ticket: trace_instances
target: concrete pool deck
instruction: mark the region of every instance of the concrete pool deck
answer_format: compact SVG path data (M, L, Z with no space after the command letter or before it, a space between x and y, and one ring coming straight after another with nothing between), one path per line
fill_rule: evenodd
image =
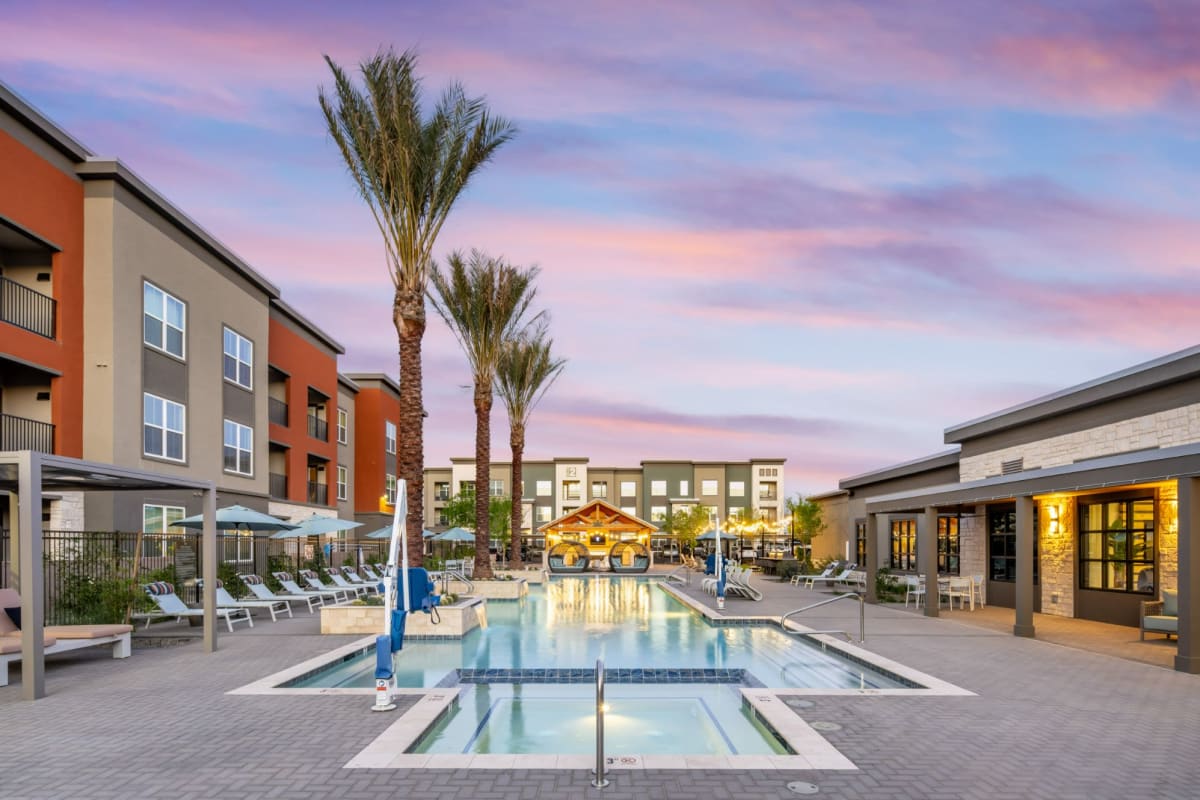
M344 765L395 722L395 715L370 713L370 698L359 696L251 696L227 692L358 638L318 635L316 618L308 615L221 635L219 652L206 655L196 643L161 647L138 646L127 661L82 651L47 661L47 697L31 704L20 700L20 671L0 693L0 727L6 747L0 795L6 798L175 798L319 796L354 798L413 795L440 798L740 798L789 798L788 781L816 783L822 796L853 798L1193 798L1200 783L1200 678L1132 659L1011 635L1003 631L1002 610L958 612L932 619L893 606L868 606L866 649L975 692L975 697L832 696L788 698L787 705L857 766L858 770L620 770L607 790L593 790L586 769L344 769ZM755 578L765 601L728 600L726 614L775 615L830 595ZM823 608L804 622L811 627L857 629L857 605L848 601ZM159 642L191 636L191 629L163 623L150 628ZM1173 651L1174 647L1146 643L1148 650ZM1137 632L1119 628L1119 635L1136 641ZM417 698L399 697L403 709Z

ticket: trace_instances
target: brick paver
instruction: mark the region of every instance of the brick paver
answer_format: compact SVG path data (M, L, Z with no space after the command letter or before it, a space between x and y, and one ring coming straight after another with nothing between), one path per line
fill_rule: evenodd
M866 648L976 692L976 697L810 697L812 706L795 709L807 721L835 722L842 728L822 734L861 768L854 772L617 771L608 790L592 790L585 771L347 770L341 767L397 718L368 711L369 696L230 696L225 692L354 639L316 635L312 617L222 635L220 652L207 656L197 644L139 649L125 662L85 650L49 662L46 699L31 704L19 700L19 670L13 669L13 685L0 690L0 798L140 798L409 797L514 800L518 798L795 798L784 787L790 779L817 783L824 798L946 798L1192 798L1200 785L1200 678L1121 658L1012 636L952 617L933 620L892 608L870 607ZM775 614L825 596L767 582L764 603L730 600L727 612ZM849 627L858 613L850 602L829 607L807 622L814 627Z

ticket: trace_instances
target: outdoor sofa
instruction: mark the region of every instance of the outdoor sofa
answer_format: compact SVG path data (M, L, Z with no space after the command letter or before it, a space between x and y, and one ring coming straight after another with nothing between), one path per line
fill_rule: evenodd
M1141 602L1140 627L1140 638L1144 641L1146 632L1165 634L1167 638L1178 635L1178 595L1176 590L1162 590L1162 600L1154 601L1145 601Z
M114 658L125 658L131 656L131 638L132 626L121 624L98 624L94 625L66 625L44 626L44 654L49 655L92 646L111 645ZM0 589L0 686L8 685L8 664L21 659L20 628L7 609L16 609L15 615L19 618L20 594L14 589Z

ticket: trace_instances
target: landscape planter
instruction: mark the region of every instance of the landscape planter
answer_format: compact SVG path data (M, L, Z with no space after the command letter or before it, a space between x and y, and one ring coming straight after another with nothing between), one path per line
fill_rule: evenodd
M406 621L405 636L460 638L486 622L486 601L481 597L468 597L451 606L439 606L437 610L440 624L433 624L432 615L421 612L410 613ZM321 634L359 635L376 635L384 633L384 606L370 606L340 605L321 607Z

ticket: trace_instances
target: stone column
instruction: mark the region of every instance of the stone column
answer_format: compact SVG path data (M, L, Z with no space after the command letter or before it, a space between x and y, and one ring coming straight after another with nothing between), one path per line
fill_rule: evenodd
M926 582L926 591L925 616L938 617L940 604L939 599L937 561L937 521L938 517L936 507L925 507L924 513L917 519L917 550L919 571L924 573Z
M1034 506L1032 496L1021 496L1016 498L1016 527L1015 544L1016 550L1015 613L1014 636L1035 637L1035 630L1033 620L1033 546L1035 533L1033 524Z
M1200 477L1178 478L1178 545L1178 642L1175 670L1195 674L1200 673L1200 586L1196 585L1200 578Z
M878 569L878 543L877 539L878 523L878 515L869 513L866 518L865 525L865 549L864 556L866 563L858 566L866 571L866 586L865 599L867 603L878 603L876 588L876 581Z

